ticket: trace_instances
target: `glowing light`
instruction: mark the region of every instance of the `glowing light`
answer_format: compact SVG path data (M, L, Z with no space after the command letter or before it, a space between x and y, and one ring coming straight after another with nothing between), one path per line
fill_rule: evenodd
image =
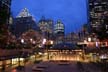
M30 39L31 43L33 40L34 39Z
M42 55L41 51L40 53L39 51L39 55Z
M100 59L107 59L107 56L106 55L102 55L101 54Z
M44 53L44 55L47 55L49 53Z
M53 41L50 41L51 44L53 44Z
M42 45L43 44L47 43L46 42L46 39L43 39Z
M88 41L91 42L91 38L89 36Z
M24 43L24 39L21 39L21 43Z
M20 58L20 61L23 61L24 59L25 58Z
M97 41L96 43L96 47L98 47L99 46Z

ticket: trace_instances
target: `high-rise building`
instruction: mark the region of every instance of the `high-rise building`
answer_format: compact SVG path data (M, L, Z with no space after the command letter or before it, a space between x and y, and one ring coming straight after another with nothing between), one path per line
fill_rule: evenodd
M22 34L23 33L31 29L35 30L39 30L39 28L36 23L36 22L32 16L29 12L27 8L24 8L19 14L16 18L13 19L13 23L11 27L11 32L17 37L21 36Z
M54 24L52 19L47 19L47 22L49 26L48 29L49 27L49 31L52 35L53 31L53 24Z
M64 35L64 24L60 21L62 20L58 20L54 27L54 33L60 35L60 34Z
M10 14L10 10L11 0L0 0L0 48L5 48L6 45L8 40L9 35L8 30L8 25ZM8 37L7 38L7 36L8 36Z
M57 22L54 27L54 34L56 37L55 36L56 40L56 44L61 43L64 41L64 27L65 29L63 22L62 24L61 20L57 20Z
M0 0L0 24L4 24L8 23L8 21L10 14L10 10L11 0Z
M106 14L108 14L108 1L106 0L89 0L89 4L90 16L90 23L92 32L96 32L100 30L102 26L105 22L106 16ZM108 16L108 15L107 15L107 16Z
M53 32L53 20L51 19L45 19L45 17L43 15L38 24L38 26L39 26L42 33L45 38L52 38Z
M108 35L108 30L107 25L108 27L108 20L107 22L108 18L107 20L108 16L108 1L106 0L89 0L89 4L90 16L90 23L92 32L97 33L95 34L100 34L98 36L102 38L107 35Z

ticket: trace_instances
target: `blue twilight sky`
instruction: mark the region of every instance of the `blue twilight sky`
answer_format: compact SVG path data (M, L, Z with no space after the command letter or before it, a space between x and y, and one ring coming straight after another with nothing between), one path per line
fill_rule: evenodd
M26 7L27 8L28 8L30 13L35 17L37 23L43 15L44 16L47 18L50 18L54 20L56 22L57 19L61 19L65 26L65 32L67 33L72 32L70 31L76 32L80 29L83 24L87 23L87 8L86 4L87 6L86 2L87 4L86 0L12 0L11 11L14 17L18 15L21 10Z

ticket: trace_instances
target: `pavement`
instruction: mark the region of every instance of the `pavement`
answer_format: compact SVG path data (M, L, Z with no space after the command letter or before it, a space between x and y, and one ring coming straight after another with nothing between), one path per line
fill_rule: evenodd
M98 68L95 64L91 63L82 63L83 66L85 71L88 72L102 72L100 68Z
M80 69L79 67L78 69L77 62L75 61L45 61L41 62L39 64L35 64L31 63L32 64L28 63L25 67L24 70L21 70L13 69L10 71L8 72L39 72L41 71L36 70L39 69L41 69L37 67L40 66L46 66L46 68L44 67L41 68L42 69L41 72L96 72L101 72L101 70L97 67L94 65L90 63L81 63L82 65L81 66L85 69L81 70ZM36 68L35 71L32 70L35 68Z

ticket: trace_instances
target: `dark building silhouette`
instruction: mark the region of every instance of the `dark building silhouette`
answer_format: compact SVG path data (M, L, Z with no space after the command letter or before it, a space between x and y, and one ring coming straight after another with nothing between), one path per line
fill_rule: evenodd
M5 48L6 44L7 44L8 39L7 35L8 37L8 26L10 14L10 12L11 0L0 0L0 48Z
M8 23L8 20L10 16L10 10L11 0L0 0L0 24L4 24Z
M108 25L108 20L107 22L108 18L108 0L89 0L89 8L90 12L89 10L90 14L90 24L92 32L99 34L103 35L100 33L108 34L108 27L107 29Z
M89 8L90 12L90 22L91 28L95 31L101 30L100 29L105 22L106 16L108 15L106 15L108 12L108 1L106 0L89 0L89 6L90 10Z
M16 37L20 37L23 33L31 29L34 30L40 30L36 23L34 19L30 14L26 8L24 8L19 14L16 18L13 19L13 24L11 26L11 31Z

